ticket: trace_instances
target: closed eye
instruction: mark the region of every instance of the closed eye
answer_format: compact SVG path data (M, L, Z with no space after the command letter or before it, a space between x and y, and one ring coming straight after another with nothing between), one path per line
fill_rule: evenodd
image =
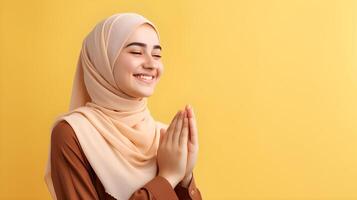
M141 52L131 52L129 53L136 54L141 54Z
M139 52L130 52L130 53L138 55L141 55L143 53ZM159 58L161 58L161 55L152 55Z

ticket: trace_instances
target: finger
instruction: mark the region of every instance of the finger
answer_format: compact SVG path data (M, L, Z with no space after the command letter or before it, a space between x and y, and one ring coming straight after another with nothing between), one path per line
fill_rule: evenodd
M175 124L174 122L176 118L180 111L178 111L175 115L173 119L171 121L169 127L168 127L166 132L169 133L167 132L172 132L170 131L175 129L173 129Z
M186 111L184 110L183 110L179 118L178 119L177 125L176 125L175 129L176 129L174 134L173 137L173 144L177 144L175 145L179 146L179 140L182 128L184 116L186 115Z
M184 112L185 111L181 111L176 123L175 129L173 133L172 140L172 144L177 146L178 148L179 143L178 139L180 135L182 129L182 125Z
M181 132L179 145L181 146L179 147L187 147L188 136L189 132L189 124L187 114L184 118L182 131Z
M165 144L172 145L172 138L174 133L178 118L179 118L181 111L178 111L172 121L169 127L167 133L166 131L167 135L167 143Z
M192 114L191 105L186 104L185 110L186 108L187 112L187 113L189 125L189 133L188 138L189 142L191 140L191 136L192 132L190 129L191 124L189 123L193 123L191 121L192 116L193 118Z
M198 133L197 129L196 118L192 107L189 107L189 119L188 117L189 123L189 131L190 135L189 135L191 143L196 144L198 143Z
M192 118L192 114L193 116L192 111L192 106L190 105L186 105L186 107L185 107L187 111L188 115L188 118Z

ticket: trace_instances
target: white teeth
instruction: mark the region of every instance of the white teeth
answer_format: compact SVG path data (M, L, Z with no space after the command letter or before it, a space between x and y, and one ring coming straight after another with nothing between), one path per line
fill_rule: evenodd
M151 80L155 77L146 75L140 74L139 75L135 75L138 77L142 79L149 80Z

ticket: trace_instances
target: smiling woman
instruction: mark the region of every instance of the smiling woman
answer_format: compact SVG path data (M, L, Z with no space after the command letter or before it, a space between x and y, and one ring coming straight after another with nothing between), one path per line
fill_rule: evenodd
M159 80L163 72L163 65L161 61L161 47L159 44L159 39L154 27L146 23L139 26L130 36L124 45L125 47L119 54L114 67L114 77L119 88L131 98L138 99L136 98L148 97L152 95L155 87Z
M133 200L158 199L202 199L200 192L196 187L193 175L193 169L196 163L198 152L198 135L195 116L192 108L188 105L177 113L169 125L160 122L153 119L147 106L147 97L151 96L163 73L164 68L161 59L161 49L157 28L147 19L137 13L119 13L111 16L97 24L84 40L75 74L69 111L57 117L52 127L49 157L45 174L45 180L53 199L129 199Z

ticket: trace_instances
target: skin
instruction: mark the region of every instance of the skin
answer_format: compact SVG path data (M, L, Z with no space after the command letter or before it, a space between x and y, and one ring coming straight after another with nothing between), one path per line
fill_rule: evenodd
M190 105L186 105L184 110L179 112L183 113L184 118L182 119L183 121L183 126L180 138L184 138L186 134L185 131L188 131L187 136L187 160L185 174L182 180L179 184L182 186L187 188L191 180L193 175L192 173L197 160L198 152L199 148L198 139L198 133L197 129L196 118L193 109ZM166 130L162 129L162 135L166 136L167 132L170 132L170 127L174 125L176 121L178 121L175 116L168 129ZM174 187L177 185L173 184L171 185ZM187 129L184 128L187 126ZM171 184L170 180L169 181Z
M114 77L117 84L128 99L139 100L142 98L151 96L154 92L155 87L158 83L164 71L164 67L161 58L161 48L156 31L148 24L143 24L134 30L134 31L125 43L115 63L114 70ZM167 129L161 129L161 134L157 157L159 169L159 175L167 179L173 188L178 184L187 188L193 176L192 173L197 160L198 150L198 134L195 115L191 106L187 105L175 115ZM144 83L138 80L134 75L140 73L155 75L155 81L151 84ZM141 42L141 45L136 44ZM134 45L129 45L134 43Z
M155 87L159 81L164 69L163 64L161 60L161 51L159 45L159 40L155 30L151 26L147 24L143 24L136 29L127 40L123 46L123 48L118 56L116 61L114 65L114 78L117 84L126 96L127 98L135 100L143 97L147 97L151 96L154 92ZM140 73L156 75L155 82L149 85L142 82L137 79L134 75ZM135 42L146 44L146 47L138 45L128 45Z

